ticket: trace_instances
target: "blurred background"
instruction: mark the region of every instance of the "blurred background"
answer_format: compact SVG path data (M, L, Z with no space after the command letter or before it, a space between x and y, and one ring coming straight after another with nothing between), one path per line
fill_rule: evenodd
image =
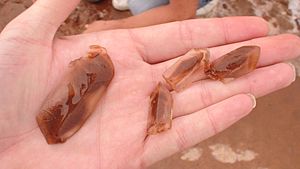
M152 166L150 169L229 169L300 169L300 63L300 58L292 61L298 70L298 76L295 82L289 87L267 96L258 99L257 106L251 114L239 122L223 132L191 148L179 153ZM209 17L217 17L251 15L261 16L269 22L271 35L282 33L293 33L300 36L300 0L213 0L213 5L209 6L208 12L202 13L198 13L198 17L206 18ZM90 3L83 1L62 25L58 31L58 35L69 35L78 34L85 30L86 25L96 20L107 20L124 18L132 15L129 11L117 11L112 6L112 2L108 0L98 3ZM32 0L0 0L0 32L10 20L32 5Z

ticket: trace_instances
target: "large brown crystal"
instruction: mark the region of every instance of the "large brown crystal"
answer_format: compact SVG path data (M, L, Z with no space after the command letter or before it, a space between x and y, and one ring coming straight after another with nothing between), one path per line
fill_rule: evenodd
M254 70L256 67L260 54L260 47L256 46L243 46L219 58L212 62L205 72L211 79L218 80L222 80L225 78L236 78L246 74Z
M162 132L171 128L172 124L172 109L173 101L172 96L168 89L161 83L160 82L150 96L150 106L148 124L148 129L147 133L150 135L155 134Z
M96 108L97 104L114 76L114 67L112 62L105 49L99 46L94 45L90 47L90 51L87 56L78 59L71 62L69 66L69 71L54 91L48 96L36 118L39 126L49 145L50 144L61 143L65 141L79 130L84 123Z
M202 79L206 77L204 70L208 66L209 54L208 50L204 49L193 49L181 57L178 61L164 72L163 75L164 78L171 88L176 91L180 91L189 86L194 82Z

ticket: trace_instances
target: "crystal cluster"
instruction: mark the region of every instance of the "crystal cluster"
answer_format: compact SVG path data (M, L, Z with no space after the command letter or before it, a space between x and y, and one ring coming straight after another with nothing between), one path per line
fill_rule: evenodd
M225 78L236 78L246 74L254 70L256 67L260 54L260 47L256 46L243 46L224 55L210 63L209 62L209 52L205 49L192 49L184 55L180 57L180 59L163 73L163 76L166 82L167 87L161 83L155 88L150 97L151 102L150 106L147 135L156 134L165 131L171 128L172 124L172 108L173 100L170 92L174 90L177 92L181 91L190 86L192 83L200 80L209 78L213 80L222 80Z

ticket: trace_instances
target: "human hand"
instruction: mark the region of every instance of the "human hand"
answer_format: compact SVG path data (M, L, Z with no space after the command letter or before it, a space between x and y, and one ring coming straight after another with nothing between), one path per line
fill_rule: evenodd
M102 168L125 168L136 169L146 167L164 158L193 145L223 130L246 115L252 110L254 102L247 93L251 93L257 97L267 94L287 86L295 79L294 69L288 64L282 62L300 55L300 41L297 36L289 35L281 35L270 37L262 37L267 35L267 25L263 20L253 17L239 17L216 19L205 19L184 21L137 29L108 31L90 34L58 38L53 36L59 26L79 1L39 0L30 8L10 23L0 35L0 75L1 79L0 112L0 168L29 168L33 169L64 168L80 169L85 168L97 169ZM38 127L35 118L43 101L51 90L58 84L71 61L84 55L91 44L98 44L106 48L115 66L115 76L97 109L78 132L64 144L48 145ZM258 45L262 49L258 67L255 71L226 84L216 81L205 80L195 84L181 93L174 93L174 118L172 130L146 138L146 127L150 94L161 77L162 72L176 61L176 57L195 47L209 48L214 59L242 45Z

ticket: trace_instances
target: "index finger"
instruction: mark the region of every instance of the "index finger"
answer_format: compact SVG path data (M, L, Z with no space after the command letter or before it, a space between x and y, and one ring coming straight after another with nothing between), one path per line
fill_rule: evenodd
M264 19L257 17L228 17L224 18L202 19L196 19L153 26L142 28L129 30L132 39L135 43L137 49L140 53L145 61L149 63L156 63L171 59L186 52L192 48L206 48L247 40L254 38L265 36L268 34L268 25Z

